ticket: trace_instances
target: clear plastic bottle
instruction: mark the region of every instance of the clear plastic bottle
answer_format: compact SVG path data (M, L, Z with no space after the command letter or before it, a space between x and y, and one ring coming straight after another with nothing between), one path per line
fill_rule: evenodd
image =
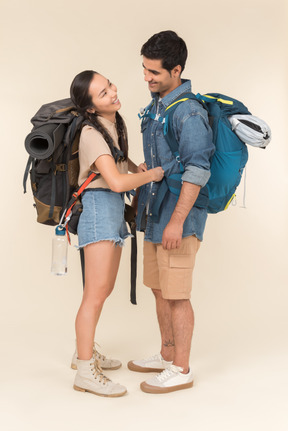
M68 242L67 238L65 234L66 232L65 228L61 226L57 226L55 230L55 235L52 242L52 258L51 273L55 275L67 275L67 248Z

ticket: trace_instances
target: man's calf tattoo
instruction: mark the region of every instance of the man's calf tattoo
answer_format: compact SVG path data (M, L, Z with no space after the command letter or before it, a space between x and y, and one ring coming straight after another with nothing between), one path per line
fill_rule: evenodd
M169 341L164 341L164 346L167 347L174 347L175 346L174 341L175 340L167 340Z

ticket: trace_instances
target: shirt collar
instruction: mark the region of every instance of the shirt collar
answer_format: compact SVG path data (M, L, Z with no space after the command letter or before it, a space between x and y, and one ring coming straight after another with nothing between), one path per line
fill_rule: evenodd
M191 80L183 79L181 79L182 84L175 89L169 93L163 98L162 99L160 103L162 103L165 109L175 100L182 94L187 93L192 91L191 86ZM159 93L151 93L152 98L158 100L159 96Z

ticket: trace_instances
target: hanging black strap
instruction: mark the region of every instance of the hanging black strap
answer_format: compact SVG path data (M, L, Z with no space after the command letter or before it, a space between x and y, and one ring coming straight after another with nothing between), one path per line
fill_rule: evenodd
M136 226L136 222L135 218L136 216L136 212L134 208L130 204L125 204L125 210L124 214L125 220L128 224L130 228L130 231L133 236L131 239L131 254L130 261L131 259L130 284L131 282L130 290L130 300L132 304L137 305L136 298L136 290L137 268L137 247Z
M85 265L84 254L84 250L82 247L80 250L80 260L81 264L82 278L83 289L84 289L85 283Z
M56 194L56 176L57 172L55 169L55 171L51 173L52 177L51 192L50 208L49 211L49 218L52 218L54 210Z
M33 157L31 156L29 156L25 170L23 180L23 189L25 194L27 192L26 187L26 185L27 181L30 168L31 165L33 161Z
M135 221L133 221L129 223L130 229L133 236L131 239L131 277L130 296L130 300L132 304L137 305L136 298L136 290L137 268L137 244L136 229L136 225Z

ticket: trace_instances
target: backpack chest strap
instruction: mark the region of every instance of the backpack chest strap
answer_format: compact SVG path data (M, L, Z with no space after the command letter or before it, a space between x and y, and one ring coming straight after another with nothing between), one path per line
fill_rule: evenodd
M149 118L162 124L166 123L165 122L165 117L162 117L160 114L156 113L151 113L150 111L152 107L153 107L155 103L154 98L151 103L145 108L141 108L139 113L138 114L139 119L143 120L142 121L142 123L145 118Z
M160 124L164 124L165 122L165 117L160 116L160 114L148 112L149 113L144 113L141 117L138 113L139 117L139 118L143 119L148 117L149 118L153 120L162 123Z

